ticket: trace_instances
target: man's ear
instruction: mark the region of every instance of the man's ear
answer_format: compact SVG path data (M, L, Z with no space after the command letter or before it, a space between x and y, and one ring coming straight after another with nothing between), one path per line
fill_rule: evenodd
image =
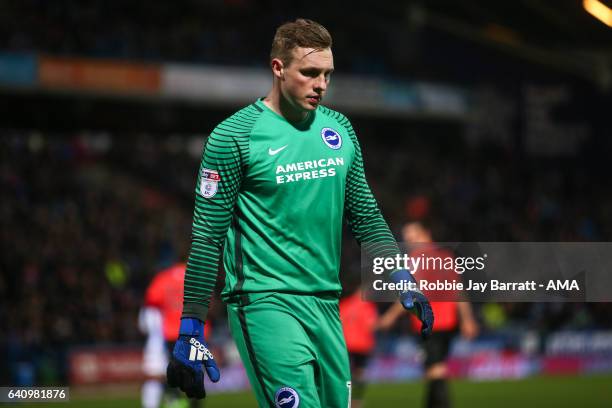
M279 59L277 58L273 58L271 62L271 68L274 76L280 79L284 79L284 66L283 62Z

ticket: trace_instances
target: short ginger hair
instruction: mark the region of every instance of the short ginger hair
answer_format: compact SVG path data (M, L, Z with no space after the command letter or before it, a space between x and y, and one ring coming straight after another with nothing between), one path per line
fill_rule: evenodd
M285 65L289 65L293 59L293 49L298 47L311 48L320 50L332 47L332 38L327 29L317 22L307 19L299 18L292 22L288 22L283 24L277 28L273 41L270 56L270 60L277 58L281 60Z

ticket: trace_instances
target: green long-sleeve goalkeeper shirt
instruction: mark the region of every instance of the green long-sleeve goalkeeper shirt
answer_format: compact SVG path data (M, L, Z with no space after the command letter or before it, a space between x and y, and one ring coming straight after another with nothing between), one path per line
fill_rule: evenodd
M222 248L226 279L222 297L227 301L248 302L254 298L272 292L284 292L296 294L341 293L339 274L343 218L347 219L355 238L362 247L372 248L375 256L395 256L399 250L366 181L360 147L353 128L345 116L321 105L301 123L290 123L259 100L237 112L216 127L206 142L199 171L193 220L192 243L185 280L183 317L194 317L205 320L212 291L215 284Z

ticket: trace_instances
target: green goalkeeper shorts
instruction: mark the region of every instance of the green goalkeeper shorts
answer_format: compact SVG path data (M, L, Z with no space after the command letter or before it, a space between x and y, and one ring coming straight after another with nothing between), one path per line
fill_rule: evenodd
M307 407L344 408L349 407L351 390L349 361L338 311L338 299L334 297L272 293L243 306L233 303L228 304L229 325L260 407L301 408Z

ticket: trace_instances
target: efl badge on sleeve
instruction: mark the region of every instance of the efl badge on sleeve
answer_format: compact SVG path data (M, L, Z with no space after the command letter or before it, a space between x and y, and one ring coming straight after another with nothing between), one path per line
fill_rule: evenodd
M204 197L208 198L212 198L216 194L218 189L218 185L220 178L218 171L209 169L203 168L201 173L200 186L200 194Z

